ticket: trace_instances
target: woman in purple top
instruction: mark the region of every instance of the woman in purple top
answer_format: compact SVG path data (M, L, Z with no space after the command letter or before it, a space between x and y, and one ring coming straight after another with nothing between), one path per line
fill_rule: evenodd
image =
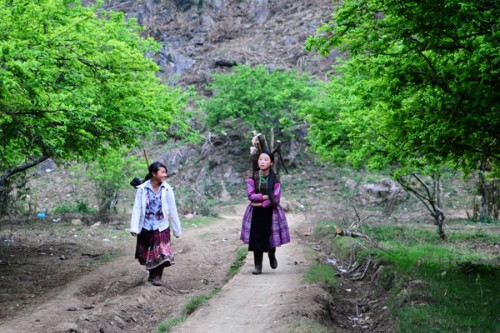
M258 162L259 170L253 173L251 177L247 179L247 194L250 202L244 215L240 239L249 246L248 250L254 252L254 261L255 267L252 274L258 275L262 273L262 267L263 253L268 252L271 269L276 269L278 265L275 254L276 247L290 242L290 236L285 214L280 204L281 188L279 178L272 169L274 162L274 157L272 153L268 151L264 151L259 156Z

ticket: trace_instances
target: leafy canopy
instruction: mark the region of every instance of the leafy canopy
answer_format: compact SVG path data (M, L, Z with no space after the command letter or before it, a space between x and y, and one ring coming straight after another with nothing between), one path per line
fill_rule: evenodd
M500 53L499 40L500 2L484 0L408 1L384 0L345 0L333 14L332 20L320 28L306 43L307 48L326 55L336 48L345 53L349 59L335 67L336 73L329 88L330 107L310 109L311 141L316 150L338 162L368 163L372 167L392 166L414 168L438 166L449 161L468 173L488 165L498 168L500 116L497 103L500 99L499 70Z
M0 101L0 175L5 179L21 166L52 156L60 160L93 160L108 149L136 145L143 136L163 135L172 121L179 118L180 112L186 102L182 93L162 84L154 74L159 69L154 62L143 55L158 51L159 45L151 39L139 36L141 30L134 19L125 20L123 13L105 11L100 8L102 2L85 8L78 0L0 0Z
M290 72L282 70L269 71L265 66L261 65L254 67L247 65L239 65L234 67L234 73L215 73L208 87L213 93L212 97L202 103L201 107L207 114L206 122L209 127L220 130L226 130L228 125L226 121L246 125L259 132L268 133L273 129L277 135L283 134L283 138L291 137L300 120L296 113L304 108L306 104L312 100L317 92L318 86L312 81L307 73L301 75L294 71Z

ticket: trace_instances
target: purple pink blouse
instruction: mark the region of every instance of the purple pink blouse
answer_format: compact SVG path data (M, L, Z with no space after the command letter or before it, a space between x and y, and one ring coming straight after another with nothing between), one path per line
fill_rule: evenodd
M281 187L278 176L274 185L273 194L276 204L273 208L272 221L272 230L269 242L270 249L290 242L290 235L285 213L279 203L281 196ZM263 196L266 191L261 184L261 189L257 189L255 178L251 177L247 179L247 195L250 202L246 209L245 213L243 217L242 228L240 238L245 244L249 243L253 207L250 203L257 203L261 202L264 208L271 206L273 205L269 199L263 201Z

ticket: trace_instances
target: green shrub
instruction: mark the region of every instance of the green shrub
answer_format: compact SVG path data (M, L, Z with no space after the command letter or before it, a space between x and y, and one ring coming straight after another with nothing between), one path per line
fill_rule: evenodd
M90 206L88 202L82 200L78 200L77 199L76 204L66 203L61 204L61 205L54 208L53 213L60 214L68 213L72 213L91 214L96 212L96 210Z
M312 283L319 283L325 286L328 290L334 291L338 285L338 281L335 277L335 275L333 267L328 265L319 263L320 264L314 264L310 266L304 277L305 281Z

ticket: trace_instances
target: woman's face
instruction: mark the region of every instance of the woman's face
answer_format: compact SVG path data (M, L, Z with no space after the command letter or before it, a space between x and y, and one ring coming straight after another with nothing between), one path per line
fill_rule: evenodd
M167 178L167 171L165 168L161 167L160 166L157 173L153 173L153 177L152 177L156 182L161 183Z
M273 164L273 163L271 160L270 156L264 153L263 153L259 155L258 164L259 168L264 171L269 169Z

